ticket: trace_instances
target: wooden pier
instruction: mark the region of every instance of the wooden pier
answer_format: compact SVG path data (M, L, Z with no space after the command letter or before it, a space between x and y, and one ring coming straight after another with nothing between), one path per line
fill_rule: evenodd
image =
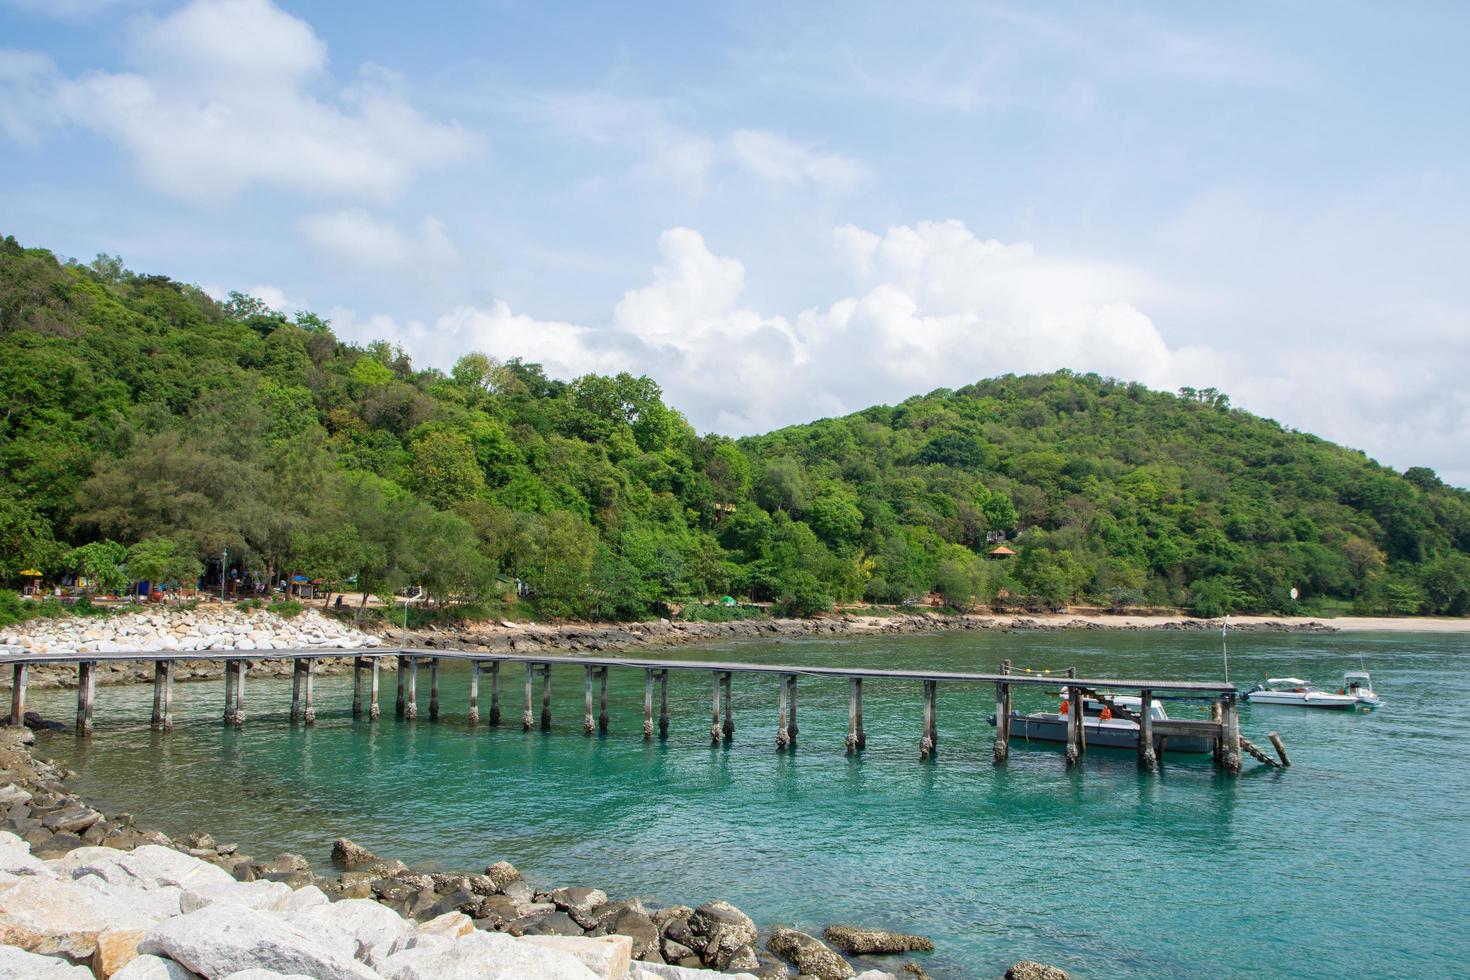
M1080 764L1087 751L1082 705L1086 697L1108 698L1108 692L1138 692L1145 707L1158 695L1197 700L1211 704L1211 720L1155 720L1147 710L1139 712L1138 765L1151 771L1159 764L1154 742L1185 735L1213 739L1215 762L1231 774L1240 772L1242 747L1237 711L1238 689L1230 683L1075 677L1075 670L1052 674L1017 673L1006 660L997 674L577 656L538 656L441 649L312 649L251 651L148 651L77 654L35 654L15 651L0 657L13 671L10 724L22 725L30 666L70 664L78 669L77 733L86 737L93 729L96 666L103 662L138 661L154 663L152 727L165 732L173 727L174 665L179 662L225 661L224 722L237 728L245 723L245 687L249 665L262 661L293 661L291 721L309 726L315 724L314 668L318 659L353 657L352 717L379 718L379 664L384 657L398 658L395 719L416 720L419 667L428 667L430 691L428 718L436 722L441 716L439 678L441 661L465 662L470 666L469 725L480 725L479 697L481 674L489 671L491 696L487 724L501 724L500 667L516 663L524 668L523 730L551 730L552 668L581 669L584 676L584 732L589 735L609 731L607 683L611 668L644 671L643 738L667 737L669 672L707 672L711 679L711 743L727 742L735 732L731 692L735 675L775 676L778 683L777 750L793 749L797 739L797 687L799 678L839 679L848 682L849 714L845 745L849 754L860 754L866 746L862 710L864 682L906 682L922 684L923 713L918 745L920 758L934 757L939 743L937 704L939 686L993 685L995 700L994 762L1003 766L1007 760L1013 687L1068 688L1066 764ZM541 678L539 716L535 704L537 674Z

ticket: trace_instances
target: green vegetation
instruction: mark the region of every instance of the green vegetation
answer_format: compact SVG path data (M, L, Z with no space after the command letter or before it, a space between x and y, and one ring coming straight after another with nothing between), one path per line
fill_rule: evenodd
M238 293L223 303L165 277L129 273L110 256L82 266L4 239L0 258L0 584L20 584L20 570L83 576L100 592L138 580L191 583L228 549L233 572L266 582L301 574L331 594L344 590L383 596L418 586L427 601L410 605L411 622L476 612L499 616L511 601L529 604L533 615L636 619L682 603L729 594L773 603L773 612L807 615L841 602L897 604L937 594L947 606L1048 607L1085 599L1115 608L1179 604L1200 613L1342 609L1470 614L1470 496L1421 467L1399 474L1350 451L1239 411L1213 389L1168 394L1089 375L1009 376L738 441L695 432L648 378L595 376L556 381L535 365L469 353L448 372L416 369L401 349L344 344L316 314L281 315ZM997 562L984 556L1002 536L1018 556Z

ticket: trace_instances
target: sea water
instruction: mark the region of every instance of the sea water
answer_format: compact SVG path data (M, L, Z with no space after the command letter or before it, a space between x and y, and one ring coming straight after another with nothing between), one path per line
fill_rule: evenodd
M243 730L222 727L223 680L176 686L176 730L166 735L149 731L150 686L99 688L94 738L48 734L40 750L79 771L73 787L98 805L176 835L203 829L261 859L290 850L327 871L330 840L340 836L420 868L473 871L508 858L535 884L588 885L662 904L729 899L763 925L790 924L815 933L831 922L893 928L932 936L937 952L919 959L935 977L996 977L1020 957L1056 964L1083 976L1445 976L1470 972L1470 707L1463 684L1470 637L1396 634L1233 634L1229 642L1230 679L1244 687L1266 676L1298 675L1335 689L1344 670L1368 666L1386 706L1373 713L1244 706L1241 732L1264 747L1268 730L1281 733L1294 766L1272 771L1247 758L1240 778L1223 775L1206 756L1166 756L1160 773L1140 773L1133 753L1095 749L1070 772L1057 745L1013 741L1007 767L991 763L993 687L939 685L937 756L920 762L921 683L868 680L864 686L865 753L846 756L847 686L843 679L800 680L797 750L776 751L777 679L734 674L734 740L710 745L711 674L671 672L669 738L642 740L643 671L610 671L608 734L583 735L584 671L573 664L553 670L553 731L522 732L523 668L506 664L501 670L502 726L467 728L468 667L446 664L441 677L442 719L428 721L428 670L419 671L417 722L393 720L395 674L382 673L382 720L351 719L351 674L316 678L317 723L311 729L289 723L290 680L250 678ZM734 642L668 651L669 658L834 666L993 671L1007 658L1024 667L1099 676L1218 680L1224 671L1220 636L1208 634L1064 631ZM1055 691L1021 687L1013 697L1019 710L1056 709ZM35 693L38 710L69 721L73 692ZM1202 704L1170 702L1173 718L1205 718ZM481 676L481 717L489 716L489 672Z

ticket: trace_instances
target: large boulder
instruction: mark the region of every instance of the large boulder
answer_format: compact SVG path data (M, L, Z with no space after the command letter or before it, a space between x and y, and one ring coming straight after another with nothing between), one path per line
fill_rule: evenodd
M500 861L486 867L484 873L492 882L495 890L502 890L508 883L523 879L521 874L509 861Z
M478 931L456 940L417 944L393 955L381 966L380 973L385 980L563 980L600 980L599 976L578 959L568 953L523 942L502 934Z
M179 911L186 914L214 904L221 904L272 911L282 910L293 891L283 883L264 880L241 882L232 881L226 882L215 882L184 890L180 896Z
M854 955L871 955L892 954L916 951L932 951L934 947L933 941L923 936L876 929L866 929L850 926L834 925L826 928L823 935L828 942L847 953Z
M95 950L90 961L92 971L99 980L108 980L138 956L137 946L148 930L140 929L107 929L98 934Z
M632 962L632 941L626 936L613 935L598 937L526 936L520 941L571 954L582 962L598 976L607 980L623 980Z
M172 849L156 845L145 845L130 851L121 851L106 847L87 847L77 848L52 864L53 870L62 877L79 878L89 875L98 877L114 885L132 889L154 889L172 886L181 888L235 881L230 874L217 866Z
M1023 960L1015 963L1008 969L1005 975L1006 980L1070 980L1070 976L1065 970L1033 961Z
M357 942L343 931L321 927L309 931L295 924L286 916L236 906L214 905L180 916L154 927L139 945L139 952L165 956L207 977L220 977L249 968L260 968L288 974L301 973L323 980L373 980L375 973L356 959Z
M84 967L74 966L58 958L37 954L11 946L0 946L0 980L93 980L93 974Z
M331 855L331 859L334 865L345 870L350 870L357 867L378 864L382 860L368 850L345 838L341 838L334 841Z
M167 958L151 955L138 955L113 976L112 980L201 980L198 974Z
M7 831L0 831L0 872L18 876L37 875L45 877L55 877L55 872L39 859L32 855L29 845L19 837Z
M379 903L361 899L346 899L289 914L288 921L309 933L320 928L334 929L351 936L357 945L357 957L376 970L390 956L404 948L415 932L413 924Z
M845 960L822 942L814 937L794 929L778 927L772 931L767 944L767 950L795 964L800 974L813 976L825 980L849 980L856 972Z
M758 933L754 922L736 907L726 901L713 901L700 906L688 918L689 931L698 942L684 942L699 952L705 965L724 971L730 966L731 961L743 948L752 946L756 941ZM667 928L663 934L669 935Z
M153 918L126 903L72 881L27 875L0 892L0 943L42 954L59 954L78 959L90 957L95 951L98 934L109 928L146 928L153 925Z
M629 980L759 980L752 973L720 973L703 969L691 968L670 964L638 963L629 973Z
M597 926L598 920L593 911L607 903L608 897L604 891L595 888L579 887L554 889L549 898L558 909L565 912L583 929L591 929Z

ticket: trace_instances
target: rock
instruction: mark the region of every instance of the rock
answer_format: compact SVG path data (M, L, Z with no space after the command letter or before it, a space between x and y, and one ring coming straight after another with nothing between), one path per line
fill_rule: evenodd
M790 969L785 962L767 952L757 950L756 955L758 965L751 971L761 980L787 980L791 975Z
M260 880L249 882L232 882L218 882L184 890L180 897L179 912L186 914L217 903L264 910L278 911L283 909L287 900L293 893L289 887L282 883Z
M496 890L503 890L508 883L522 879L522 875L513 865L506 861L499 861L485 868L484 874L491 880Z
M331 860L335 866L348 870L363 865L368 865L380 863L381 859L366 849L345 838L340 838L334 841L332 848Z
M632 941L625 936L581 937L555 936L527 936L521 941L571 954L586 965L594 974L607 980L622 980L630 968L632 957Z
M221 980L313 980L303 974L283 974L268 970L254 968L230 974Z
M583 929L595 928L598 923L597 916L593 914L593 910L607 903L608 899L606 893L599 889L582 887L559 888L551 893L550 899L557 908L565 912Z
M457 911L450 911L419 925L415 933L420 936L429 935L452 939L467 935L474 931L474 925L469 916Z
M699 951L705 965L723 970L728 967L730 960L741 947L753 945L757 939L757 930L752 920L732 904L724 901L715 901L703 904L693 912L688 921L690 931L694 937L703 941L701 949L697 943L686 943Z
M96 948L91 959L92 972L98 980L107 980L138 956L137 946L148 930L140 929L121 930L117 929L105 929L97 935Z
M746 971L759 969L762 964L753 945L746 945L738 948L730 957L725 967L726 970Z
M147 890L173 886L182 888L217 883L229 883L235 881L231 875L216 866L166 847L145 844L129 852L103 847L83 847L72 851L54 864L53 869L62 877L79 878L90 875L121 887Z
M795 964L800 974L809 975L825 980L847 980L855 975L853 968L840 956L815 937L790 928L776 927L766 944L769 951Z
M416 946L399 952L388 958L379 971L385 980L544 980L599 980L598 975L575 957L565 952L521 942L505 935L478 931L452 942L446 941Z
M262 968L288 974L301 973L323 980L373 980L375 973L354 958L356 943L343 933L321 929L309 931L291 922L287 917L252 909L215 905L169 920L153 928L139 945L139 952L165 956L207 977L218 977L249 968ZM343 945L332 941L332 935L340 935L351 948L344 952Z
M42 954L60 954L77 959L86 959L94 953L98 934L109 928L147 928L153 924L152 919L124 903L72 881L26 875L0 892L0 943Z
M112 980L200 980L199 975L168 958L151 955L138 955L115 975Z
M661 941L661 955L666 961L675 962L694 955L694 951L689 947L683 945L665 936Z
M37 954L10 946L0 946L0 980L92 980L93 974L84 967L74 966L61 959Z
M262 877L269 875L288 875L304 873L309 875L311 871L310 864L303 856L289 853L282 853L270 861L254 864L253 868L257 876Z
M521 905L526 905L534 902L534 891L529 884L521 880L513 880L498 888L499 892Z
M836 925L825 928L823 935L828 942L849 954L858 955L890 954L914 951L931 951L935 948L932 940L922 936L875 929L865 929L849 926Z
M878 970L870 970L856 975L852 980L899 980L894 974Z
M1059 968L1032 961L1023 960L1015 963L1007 970L1005 976L1006 980L1070 980L1070 976L1066 971Z
M32 855L29 846L20 838L11 832L0 832L0 871L14 875L36 875L44 877L55 877L55 872L40 860Z
M754 975L747 973L718 973L708 970L669 964L640 963L629 974L630 980L759 980Z
M337 930L353 938L358 948L357 956L376 970L388 957L404 948L415 932L414 925L376 901L357 899L347 899L289 914L287 919L308 933L324 927Z
M521 930L520 935L538 935L581 936L585 934L583 928L566 913L559 911L550 911L533 916L534 921Z
M327 895L314 885L306 885L290 892L285 898L283 905L283 911L299 911L329 903Z

